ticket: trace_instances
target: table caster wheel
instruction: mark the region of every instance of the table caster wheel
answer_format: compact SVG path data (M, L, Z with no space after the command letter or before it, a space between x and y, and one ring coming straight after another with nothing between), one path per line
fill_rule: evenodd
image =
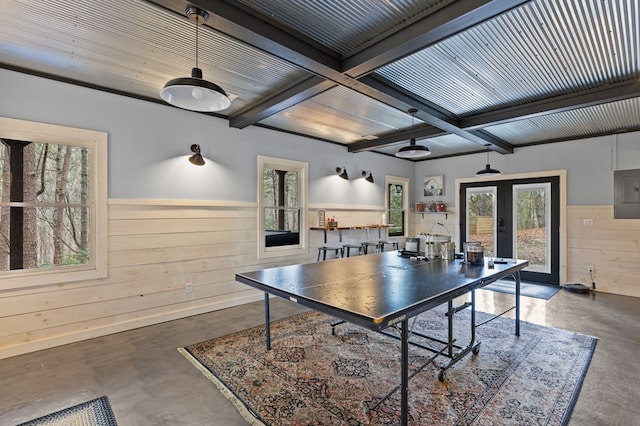
M440 382L444 382L446 378L444 369L443 371L442 369L438 374L438 379Z
M478 347L474 347L472 350L472 352L475 356L476 355L478 354L480 350L479 346L476 346Z

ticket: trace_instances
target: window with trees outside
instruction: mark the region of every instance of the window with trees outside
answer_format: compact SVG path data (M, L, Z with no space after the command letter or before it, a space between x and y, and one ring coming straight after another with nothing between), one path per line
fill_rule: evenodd
M306 253L306 213L307 163L261 156L258 159L259 192L258 196L259 204L259 257L270 257Z
M407 223L408 202L407 195L409 182L406 178L390 177L385 177L386 188L385 201L387 213L388 236L405 236L407 232L406 222Z
M106 275L106 156L106 133L7 119L0 119L0 288L22 287L94 278Z

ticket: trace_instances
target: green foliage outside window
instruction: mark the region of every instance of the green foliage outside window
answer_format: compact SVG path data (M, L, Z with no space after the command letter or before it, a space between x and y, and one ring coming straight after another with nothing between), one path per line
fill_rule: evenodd
M388 189L389 211L388 215L389 217L387 223L391 225L388 230L388 236L401 236L405 234L404 225L404 197L402 185L396 184L389 184Z
M46 268L67 265L84 265L91 263L89 232L91 212L89 204L89 165L87 148L69 145L0 139L0 254L0 271Z

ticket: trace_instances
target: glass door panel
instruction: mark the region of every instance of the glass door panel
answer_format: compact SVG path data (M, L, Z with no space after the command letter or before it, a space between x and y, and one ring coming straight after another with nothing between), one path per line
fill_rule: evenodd
M529 259L530 266L521 272L522 280L529 281L559 284L559 242L560 200L559 179L556 175L549 177L466 183L460 186L461 209L465 212L461 217L461 243L467 241L479 241L484 245L485 256L490 255L501 258Z
M466 191L466 241L477 241L483 244L485 256L496 252L496 219L497 187L493 186L491 187L469 187Z
M526 270L532 272L551 273L551 218L551 203L550 199L551 185L548 181L544 183L522 184L513 185L513 224L514 246L513 251L516 258L529 260L530 265Z

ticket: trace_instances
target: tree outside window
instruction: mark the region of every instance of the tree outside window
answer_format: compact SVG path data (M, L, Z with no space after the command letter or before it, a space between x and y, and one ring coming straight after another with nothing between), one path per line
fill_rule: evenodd
M389 236L403 236L405 233L405 223L404 219L405 215L404 206L404 192L402 184L390 183L387 187L388 192L387 196L388 202L388 222L390 225L388 232Z
M88 174L89 169L87 148L67 145L1 139L0 153L2 158L0 165L2 184L0 190L1 211L0 240L0 271L43 268L67 265L87 265L90 260L88 229L90 218Z
M267 247L299 244L300 221L299 194L299 177L297 171L278 170L266 167L263 171L264 199L264 226L267 234L265 243Z
M258 156L258 174L260 178L258 183L259 221L258 239L259 257L271 257L302 254L307 253L306 223L307 185L308 167L307 163L269 157Z
M0 117L0 289L7 289L106 277L107 266L106 251L106 192L107 186L106 133Z

